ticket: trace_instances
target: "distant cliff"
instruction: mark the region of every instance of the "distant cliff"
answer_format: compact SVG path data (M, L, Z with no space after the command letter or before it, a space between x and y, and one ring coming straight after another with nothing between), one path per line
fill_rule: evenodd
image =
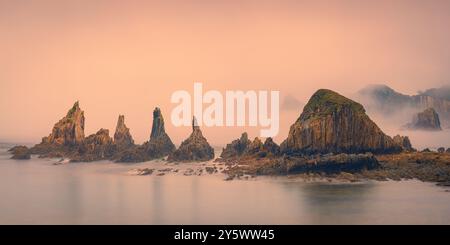
M446 86L439 88L428 89L424 92L420 92L416 95L407 95L400 93L385 85L371 85L357 92L362 101L369 110L382 113L386 115L391 115L399 112L405 109L413 109L417 111L422 111L428 108L434 108L439 114L443 120L450 121L450 86Z

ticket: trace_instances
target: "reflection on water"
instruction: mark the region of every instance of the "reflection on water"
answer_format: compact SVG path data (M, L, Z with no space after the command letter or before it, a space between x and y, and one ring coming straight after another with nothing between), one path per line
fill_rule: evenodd
M274 178L259 178L247 181L223 181L223 176L185 176L181 174L160 176L132 176L125 174L130 168L147 167L157 163L145 163L133 165L116 164L107 162L70 164L53 166L54 160L42 159L33 159L29 161L10 160L8 155L0 152L0 224L417 224L450 224L450 194L445 188L437 187L433 184L415 181L399 182L370 182L353 184L307 183L282 177Z

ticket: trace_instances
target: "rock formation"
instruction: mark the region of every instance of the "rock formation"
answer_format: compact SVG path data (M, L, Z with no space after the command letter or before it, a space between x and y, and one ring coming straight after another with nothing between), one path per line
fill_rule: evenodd
M129 127L128 129L125 124L125 119L123 115L119 115L115 132L114 137L114 145L116 146L116 150L120 151L131 147L134 146L134 141L130 133Z
M223 159L237 158L243 156L249 156L256 155L259 157L264 157L270 154L274 155L278 155L280 152L280 147L274 142L272 138L266 138L266 139L263 145L262 141L257 137L255 138L253 142L248 139L247 133L243 133L240 138L233 141L224 148L222 152L220 157Z
M31 158L29 149L28 148L28 147L21 145L22 146L17 146L13 147L7 151L10 152L14 155L10 158L12 159L16 159L23 160L29 159Z
M96 133L88 136L78 148L78 151L72 156L70 158L72 162L87 162L108 159L113 156L114 151L113 144L113 139L109 135L109 130L105 129L101 129Z
M415 150L412 146L408 136L403 136L397 135L393 137L394 142L402 147L403 150L408 151L415 151Z
M30 149L30 154L38 154L44 157L61 157L65 156L69 152L76 151L77 147L83 142L84 138L84 125L85 123L84 112L80 109L78 101L77 101L64 117L55 124L49 136L43 137L41 143L34 146Z
M234 140L223 149L221 154L220 157L223 158L239 157L240 156L245 152L248 146L251 142L248 138L248 136L246 132L244 132L239 139Z
M79 103L78 100L68 112L67 115L54 125L52 132L48 137L44 137L42 141L44 143L60 145L76 145L82 143L84 136L84 124L85 122L84 113L79 107Z
M150 138L146 147L147 148L147 152L155 158L166 156L173 152L175 150L175 146L165 131L164 121L163 117L159 108L155 108L153 112L153 123Z
M267 137L265 141L263 147L264 151L265 151L274 155L278 155L280 152L280 147L275 143L271 137Z
M438 153L444 153L445 152L445 148L443 147L439 147L437 150Z
M405 128L415 130L442 130L438 113L432 108L428 108L422 112L418 113L413 119L413 122L409 123L410 124L405 125Z
M261 140L257 137L248 145L248 146L245 152L246 155L251 155L256 154L262 151L263 151L263 144Z
M192 121L192 127L193 131L189 137L181 143L180 147L171 154L168 159L170 161L177 161L181 162L190 161L206 161L210 160L214 158L214 150L209 144L206 139L203 135L198 125L195 116Z
M401 151L401 149L390 137L383 133L375 123L366 115L365 110L362 105L347 98L333 91L325 89L320 89L311 97L297 121L291 127L288 137L282 144L282 151L285 153L300 153L304 154L319 153L362 153L366 152L381 153Z
M153 122L152 129L149 141L145 142L143 145L137 146L132 147L126 150L121 152L113 158L118 162L142 162L150 160L167 156L175 150L175 147L170 138L165 131L164 120L160 108L155 108L153 112Z

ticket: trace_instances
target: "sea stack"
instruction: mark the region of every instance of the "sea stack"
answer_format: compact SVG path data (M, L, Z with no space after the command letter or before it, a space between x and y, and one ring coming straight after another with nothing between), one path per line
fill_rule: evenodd
M312 96L298 119L291 127L287 138L282 144L281 148L284 153L300 153L304 154L319 153L363 153L367 152L380 153L396 152L401 150L400 146L394 142L392 138L383 133L380 129L367 115L362 105L343 96L333 91L325 89L320 89Z
M418 113L413 119L413 122L406 125L405 124L405 128L415 130L426 130L437 131L442 130L438 113L432 108L428 108L422 112Z
M150 139L142 145L130 147L129 149L120 152L113 158L117 162L141 162L148 161L153 159L165 157L174 151L175 147L170 138L165 131L164 120L160 108L155 108L153 112L153 121Z
M125 149L129 148L133 146L134 146L134 141L130 133L130 132L129 128L125 125L125 119L123 115L119 115L115 132L114 137L114 144L119 151Z
M151 133L150 138L146 147L148 152L153 158L157 158L169 155L171 153L175 150L175 146L165 131L164 120L160 108L156 107L153 112L153 121Z
M52 157L53 156L63 156L67 152L77 148L84 140L84 133L85 121L84 112L80 109L78 100L67 113L65 117L64 117L55 124L49 136L42 138L42 142L36 145L30 149L30 153L35 154L39 154L42 156Z
M74 103L72 108L68 111L67 115L54 125L52 132L48 137L44 137L42 141L44 143L54 144L61 145L76 145L81 143L84 139L84 126L85 124L84 111L80 110L79 103L78 101Z
M233 141L224 148L220 156L223 159L231 159L243 157L255 156L260 157L264 157L270 155L278 155L280 151L280 147L274 142L272 138L268 137L264 142L264 143L257 137L252 141L248 139L247 133L243 133L240 138Z
M210 160L214 158L214 150L209 144L204 136L203 136L199 126L198 127L197 121L195 117L193 117L192 124L192 132L190 136L185 140L181 143L180 147L169 156L168 160L171 161L185 162L200 161L206 161Z

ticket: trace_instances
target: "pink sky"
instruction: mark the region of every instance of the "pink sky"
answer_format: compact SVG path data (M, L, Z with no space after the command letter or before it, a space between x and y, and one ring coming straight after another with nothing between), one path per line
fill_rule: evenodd
M147 140L150 134L153 107L160 106L166 121L166 130L177 145L191 132L189 127L175 128L170 124L170 111L176 105L170 104L170 95L177 89L192 91L193 82L203 82L205 90L281 90L281 101L286 96L293 97L305 104L314 91L320 88L329 88L348 96L369 83L385 83L397 90L410 94L431 87L450 83L450 33L447 28L450 21L450 1L394 1L129 1L16 1L0 0L0 141L15 141L36 142L49 133L54 123L62 117L75 101L79 100L86 117L86 135L96 132L100 128L108 128L112 136L118 115L123 113L137 143ZM242 131L248 131L251 137L257 136L259 128L203 128L204 134L213 145L221 145L239 136ZM289 127L302 111L298 109L281 110L281 129L276 141L280 142L286 137Z

